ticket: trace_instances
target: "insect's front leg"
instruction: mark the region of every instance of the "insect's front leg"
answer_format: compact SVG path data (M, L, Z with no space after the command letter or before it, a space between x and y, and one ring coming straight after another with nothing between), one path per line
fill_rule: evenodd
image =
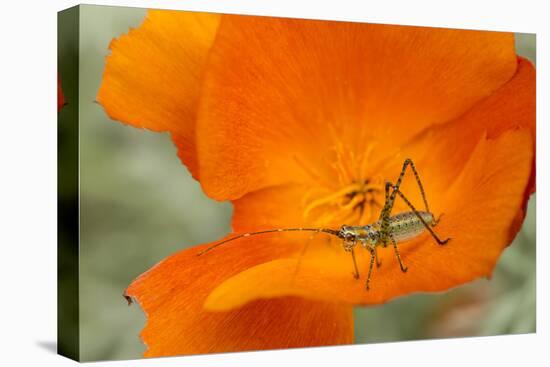
M354 268L354 270L352 273L355 279L359 279L360 276L356 260L355 251L355 247L357 243L357 241L354 237L353 239L345 239L343 245L345 251L351 253L352 260Z

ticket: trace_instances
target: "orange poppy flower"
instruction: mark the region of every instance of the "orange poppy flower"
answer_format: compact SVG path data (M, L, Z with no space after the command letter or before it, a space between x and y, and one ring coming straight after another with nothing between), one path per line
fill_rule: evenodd
M535 73L533 66L515 54L513 35L506 33L441 29L167 11L150 11L140 27L112 42L98 99L111 118L134 126L171 134L184 164L201 184L206 194L217 200L231 200L234 206L233 228L236 233L273 228L313 226L338 229L342 224L359 225L376 221L384 200L384 181L395 181L405 158L414 159L434 215L445 214L435 230L452 241L439 247L427 233L400 245L401 256L409 271L402 274L391 246L378 251L382 266L374 270L370 291L364 289L370 254L363 250L356 253L362 279L353 279L351 258L338 241L323 234L281 233L243 238L198 257L198 253L212 244L205 244L171 255L133 281L124 294L138 300L148 318L141 336L148 347L145 356L156 356L353 343L352 305L378 304L412 292L445 290L480 277L490 276L500 254L515 236L523 220L526 201L534 189ZM406 177L401 190L414 203L422 203L414 177ZM394 213L410 209L397 199Z

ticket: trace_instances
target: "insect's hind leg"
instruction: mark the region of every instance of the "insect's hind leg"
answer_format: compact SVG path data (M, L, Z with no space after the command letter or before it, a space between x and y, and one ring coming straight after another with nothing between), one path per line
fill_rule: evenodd
M407 272L408 268L404 266L398 249L397 244L393 236L390 236L394 249L400 268L402 272Z
M416 215L439 245L444 245L452 238L448 238L444 240L441 240L433 230L426 222L422 217L420 214L412 204L399 189L395 186L394 185L394 189L393 193L397 193L411 209L414 213ZM439 217L437 221L439 221Z
M379 220L383 220L385 218L389 218L391 211L393 207L393 203L391 200L391 196L389 192L391 188L395 187L394 186L391 182L387 181L386 180L385 187L385 203L381 211L380 215Z
M393 186L391 182L387 181L385 185L385 203L382 209L379 218L380 223L381 221L380 232L380 237L384 239L388 238L389 232L390 214L393 207L394 197L395 195L393 191L390 195L390 190ZM382 242L384 245L388 242L384 240Z
M421 193L426 212L430 212L424 189L417 170L412 160L410 159L406 159L403 164L402 169L394 186L390 182L386 182L385 191L385 204L380 216L379 220L383 220L389 217L395 201L396 194L396 190L399 190L400 187L407 169L410 165L416 180ZM389 190L391 188L395 189L393 190L390 195Z
M403 164L403 166L395 185L388 181L386 181L385 188L385 203L379 217L379 221L381 221L381 230L380 230L382 237L386 239L389 235L389 227L391 212L393 208L395 201L396 194L399 189L401 185L408 166L410 165L414 173L420 188L421 193L427 210L429 213L427 202L425 197L424 190L415 167L411 159L406 159ZM394 189L393 190L390 195L390 189ZM384 243L388 243L385 240Z
M423 186L416 168L412 160L410 159L406 159L404 163L403 171L403 175L406 169L407 164L409 165L412 170L420 190L424 205L425 205L425 210L426 212L430 212L428 204Z

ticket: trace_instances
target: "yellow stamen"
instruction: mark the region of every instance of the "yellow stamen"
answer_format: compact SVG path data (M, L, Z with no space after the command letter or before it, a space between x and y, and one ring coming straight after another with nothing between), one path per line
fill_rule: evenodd
M307 217L312 210L320 206L333 202L338 202L338 198L339 199L350 192L358 190L360 187L358 183L353 183L353 184L346 186L335 192L326 196L320 198L313 201L305 208L304 215Z

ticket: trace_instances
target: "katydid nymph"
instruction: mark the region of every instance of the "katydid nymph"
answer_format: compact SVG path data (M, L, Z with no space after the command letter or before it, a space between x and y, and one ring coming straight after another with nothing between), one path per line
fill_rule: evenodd
M337 237L342 240L343 249L351 254L354 270L354 277L358 280L360 276L355 255L355 248L358 244L370 252L370 261L365 287L369 291L373 266L375 262L379 267L377 248L392 245L402 272L407 272L407 267L403 264L398 247L398 243L409 240L419 236L427 230L438 245L445 245L451 238L441 239L433 230L439 221L440 217L436 220L429 208L424 189L415 166L411 159L406 159L400 174L395 184L387 181L385 185L385 201L377 222L365 225L354 226L342 225L339 229L321 228L278 228L240 234L228 239L218 242L198 253L199 256L204 254L226 243L246 237L277 232L287 232L302 231L324 233ZM424 204L424 211L419 211L401 191L400 187L408 167L410 167L416 179ZM398 194L410 209L410 211L392 215L392 211Z

